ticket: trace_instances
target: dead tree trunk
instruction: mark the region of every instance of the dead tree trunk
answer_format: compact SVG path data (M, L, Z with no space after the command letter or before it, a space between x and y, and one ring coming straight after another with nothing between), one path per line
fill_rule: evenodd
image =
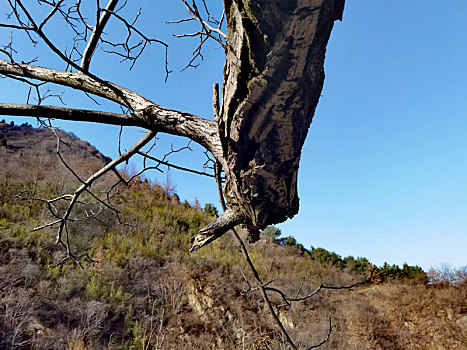
M302 147L323 87L324 77L323 67L327 43L335 20L341 19L345 0L310 0L282 1L260 0L255 1L241 0L225 0L228 31L222 102L221 111L217 120L223 155L222 163L226 176L225 194L228 207L240 216L249 229L251 241L257 240L259 230L271 224L282 222L298 213L297 177ZM203 245L207 237L206 232L201 232L193 244L193 250Z

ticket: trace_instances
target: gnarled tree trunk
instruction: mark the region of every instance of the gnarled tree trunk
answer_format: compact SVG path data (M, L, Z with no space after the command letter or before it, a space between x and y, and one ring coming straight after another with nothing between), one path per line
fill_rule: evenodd
M282 222L298 213L297 177L302 147L323 87L324 77L323 67L327 43L335 20L341 19L344 5L344 0L255 0L225 0L225 6L228 28L227 47L222 104L218 122L223 154L223 164L226 175L225 194L229 208L239 213L249 228L251 241L257 240L259 230L271 224Z

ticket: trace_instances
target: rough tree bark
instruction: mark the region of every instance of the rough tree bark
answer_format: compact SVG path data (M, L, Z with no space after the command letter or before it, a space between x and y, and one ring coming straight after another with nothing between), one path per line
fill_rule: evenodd
M327 43L335 20L341 19L345 0L224 0L227 25L226 57L221 105L214 122L191 114L164 108L135 92L99 78L89 71L90 62L97 40L110 16L117 1L110 0L93 32L80 66L69 59L48 39L43 30L44 24L59 10L60 1L42 23L37 25L20 0L15 0L15 11L23 10L28 20L28 24L0 24L0 26L36 33L74 72L62 71L9 61L0 60L0 74L21 79L27 78L57 84L97 95L127 107L131 113L119 114L68 108L0 103L0 114L42 116L64 119L137 126L153 131L185 136L199 143L210 151L224 170L226 180L224 189L228 210L214 222L202 229L194 239L191 251L196 250L220 236L239 223L247 225L252 241L257 240L259 231L267 226L293 217L298 211L297 176L302 147L322 90L324 75L323 65Z
M228 28L226 60L224 71L223 98L218 123L223 155L222 164L226 174L226 183L224 191L230 209L237 212L249 229L251 241L259 239L258 231L268 225L282 222L298 213L299 201L297 190L297 179L301 150L320 96L324 80L324 71L323 67L326 47L334 21L342 18L344 0L312 0L282 1L260 0L255 1L239 0L225 0L225 5ZM206 240L206 233L200 232L191 250L201 247Z

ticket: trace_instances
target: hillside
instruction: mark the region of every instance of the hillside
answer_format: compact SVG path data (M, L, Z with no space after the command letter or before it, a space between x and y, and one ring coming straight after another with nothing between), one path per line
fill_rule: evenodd
M54 132L41 128L35 128L28 124L17 125L5 123L3 119L0 123L0 158L2 162L0 169L0 173L2 177L12 176L18 174L23 177L32 170L35 172L47 174L50 176L56 176L57 170L60 174L65 168L60 160L56 155L57 151L57 137L61 139L60 146L60 152L67 162L80 173L87 174L98 169L104 164L108 163L111 159L102 154L87 142L78 139L75 135L58 130ZM69 177L69 172L63 175Z
M0 329L0 349L19 349L286 349L280 334L270 320L259 293L248 289L243 275L250 276L245 262L228 235L192 254L188 253L191 238L199 228L212 220L211 210L202 211L199 206L180 202L179 197L160 184L137 180L132 185L116 194L114 199L125 225L117 224L111 212L103 212L100 219L106 226L93 221L76 222L71 227L72 248L78 253L88 253L95 261L83 259L84 270L71 261L50 268L65 256L62 248L54 243L55 229L49 228L39 231L32 229L49 221L51 213L43 203L14 197L20 192L25 197L50 198L73 188L78 182L61 163L56 153L56 138L50 131L35 129L27 125L15 126L0 124ZM280 309L279 316L301 349L319 343L327 336L329 316L334 327L330 339L321 349L467 349L467 286L465 282L454 285L429 284L423 271L414 267L398 268L387 266L379 269L373 283L348 290L324 290L303 302L293 304L290 310ZM252 258L264 280L290 295L310 293L323 283L332 286L347 285L366 279L367 259L344 258L320 248L306 249L292 238L265 237L254 245L248 245ZM68 144L61 147L63 156L82 178L109 161L92 146L60 130L60 137ZM112 179L107 179L98 184L96 190L105 189ZM276 294L273 302L280 304Z

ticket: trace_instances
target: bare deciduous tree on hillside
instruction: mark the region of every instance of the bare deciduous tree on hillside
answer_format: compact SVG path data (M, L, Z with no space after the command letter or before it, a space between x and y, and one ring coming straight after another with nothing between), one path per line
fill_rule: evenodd
M4 56L0 63L0 75L31 85L27 104L0 103L0 115L27 116L93 122L125 126L136 126L147 130L147 134L129 150L87 179L76 192L68 197L70 204L64 213L55 212L56 220L52 223L59 226L59 236L66 227L73 206L94 181L138 153L159 133L166 133L185 137L200 144L212 155L216 175L219 185L221 170L224 174L225 211L215 221L200 230L193 240L191 251L195 251L240 224L247 225L250 241L259 239L259 231L272 224L282 222L298 213L297 175L302 147L322 90L324 75L323 65L327 43L335 20L341 19L345 0L224 0L224 12L217 18L211 15L205 1L183 1L190 16L176 22L192 22L196 24L196 32L180 35L199 38L199 45L194 52L194 60L200 55L203 44L208 40L216 40L225 50L225 65L221 100L218 85L213 86L213 119L163 107L136 92L99 77L99 72L92 70L92 58L98 54L116 54L133 65L151 42L160 45L165 49L165 71L169 74L167 55L168 45L137 26L137 18L125 18L121 10L126 1L109 0L105 8L91 1L37 0L38 5L19 0L7 0L10 8L7 19L0 23L0 29L25 36L33 46L40 41L48 47L59 63L46 67L34 65L35 59L28 59L16 51L13 40L2 44L0 51ZM100 110L88 110L46 105L47 99L54 94L46 87L49 82L106 99L122 107L122 113L112 113ZM55 20L75 32L70 39L72 46L65 49L54 43L48 33L48 27ZM104 35L107 24L113 21L122 25L127 35L113 40ZM267 302L267 291L279 293L265 285L255 272L256 279ZM289 344L294 348L293 342L288 338ZM193 60L186 67L195 65ZM99 45L103 51L95 50Z

